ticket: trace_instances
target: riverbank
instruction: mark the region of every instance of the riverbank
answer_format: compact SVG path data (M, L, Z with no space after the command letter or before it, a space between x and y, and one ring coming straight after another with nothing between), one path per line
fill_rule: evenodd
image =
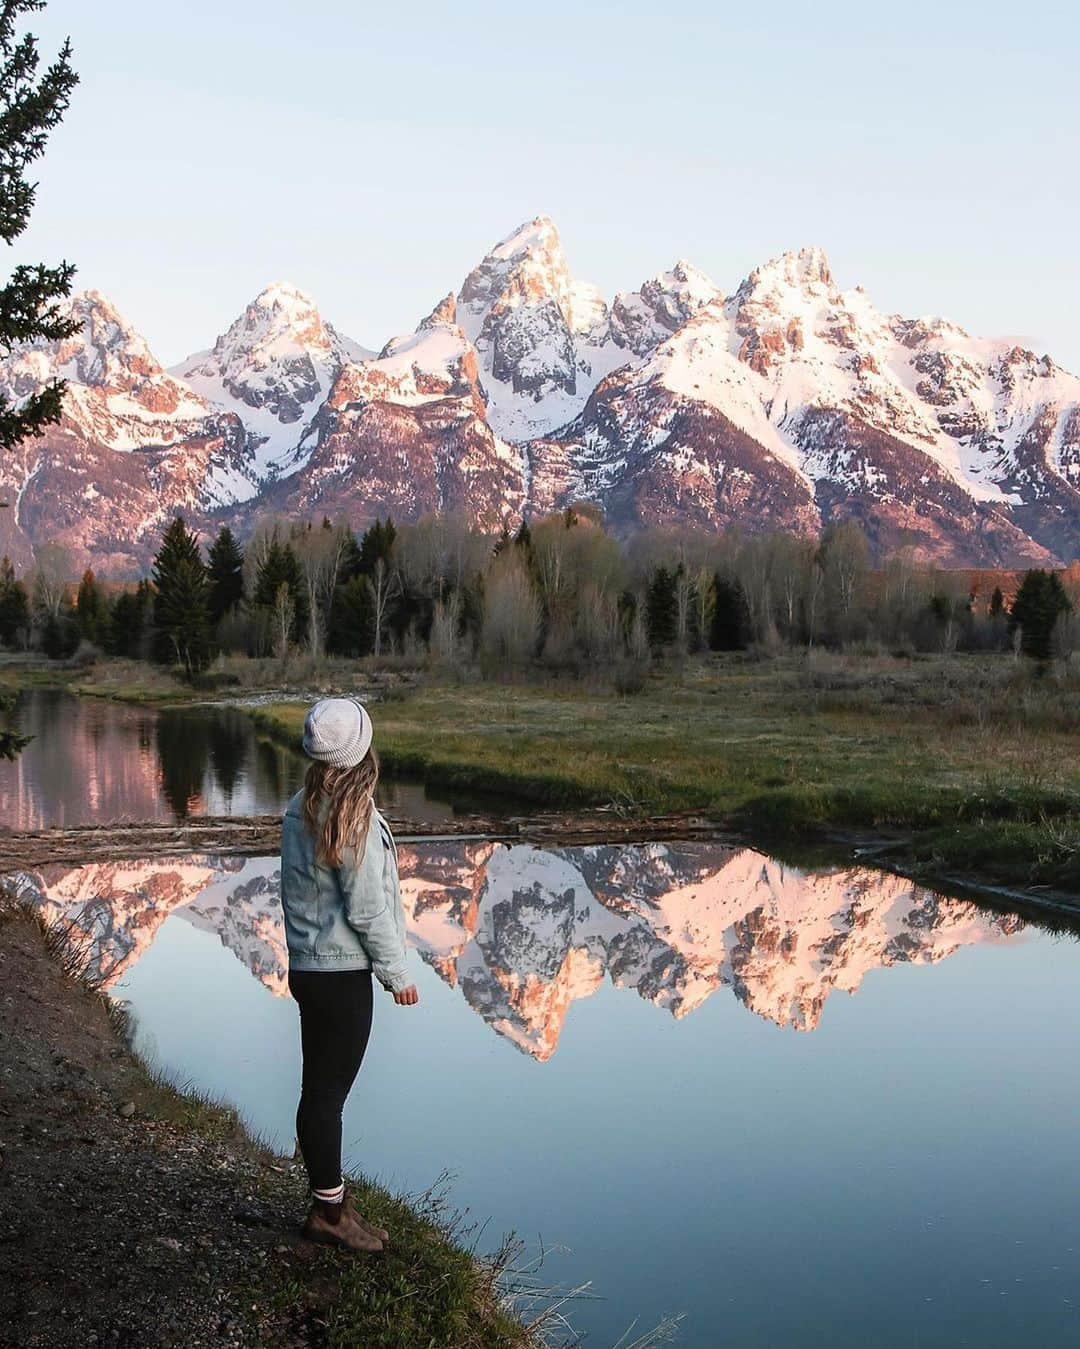
M899 661L889 657L846 660L827 656L815 661L793 657L761 662L724 658L650 676L641 692L627 698L579 685L429 684L378 707L376 740L387 769L419 776L431 786L504 793L548 808L610 805L636 816L691 810L706 814L755 843L807 843L850 830L875 841L875 861L926 879L964 876L991 884L1049 887L1080 895L1080 676L1040 679L1007 657L959 657ZM262 729L292 745L297 744L305 709L300 703L267 703L249 712Z
M14 1346L255 1346L379 1346L408 1349L420 1344L478 1349L524 1349L540 1341L502 1307L494 1268L472 1256L434 1205L405 1201L368 1182L358 1182L358 1204L369 1217L392 1231L391 1245L377 1257L353 1258L304 1243L297 1229L307 1201L302 1168L271 1153L248 1136L235 1114L178 1091L154 1077L128 1048L114 1006L75 975L78 953L56 941L27 912L0 908L0 1040L4 1045L4 1071L0 1078L0 1280L5 1290L2 1342Z
M429 787L499 795L541 809L608 807L639 820L686 810L708 815L725 829L793 859L808 846L823 844L833 861L854 847L872 848L874 861L927 881L973 882L1023 888L1044 886L1080 897L1080 671L1045 670L1002 653L912 657L819 651L754 659L736 652L651 671L637 694L620 694L604 681L450 682L414 669L374 667L370 661L292 666L295 678L282 685L277 662L250 662L241 689L224 688L215 696L179 683L158 669L135 662L106 662L79 670L0 665L0 676L10 687L49 680L84 694L170 706L218 698L233 702L268 736L296 748L307 699L329 692L349 692L377 702L378 746L388 770L421 778Z

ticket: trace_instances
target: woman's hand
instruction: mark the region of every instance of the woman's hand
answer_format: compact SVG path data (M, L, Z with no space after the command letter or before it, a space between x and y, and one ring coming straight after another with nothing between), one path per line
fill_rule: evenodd
M419 1000L418 990L414 984L407 988L393 994L395 1003L400 1006L412 1006L418 1004Z

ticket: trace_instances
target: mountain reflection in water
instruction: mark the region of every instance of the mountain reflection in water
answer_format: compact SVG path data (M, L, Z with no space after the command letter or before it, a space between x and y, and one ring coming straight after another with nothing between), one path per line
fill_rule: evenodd
M753 850L705 843L592 846L549 850L487 842L434 842L400 847L402 888L411 945L498 1034L538 1061L555 1053L570 1003L595 991L605 978L680 1018L702 1004L717 989L727 986L747 1009L782 1026L813 1030L833 989L854 993L868 971L902 962L933 963L968 945L1006 940L1024 927L1016 916L990 914L969 903L947 899L898 876L861 868L813 873L791 868ZM37 904L50 921L68 924L85 936L93 974L112 987L151 944L161 923L172 913L212 933L275 995L285 995L287 963L279 899L277 858L242 859L193 854L182 858L47 867L6 878L21 896Z

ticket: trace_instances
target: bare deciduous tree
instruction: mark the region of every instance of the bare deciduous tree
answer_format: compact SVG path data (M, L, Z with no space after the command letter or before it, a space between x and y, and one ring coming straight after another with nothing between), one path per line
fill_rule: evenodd
M283 581L277 588L272 614L272 630L275 653L284 663L288 658L290 635L295 618L295 604L289 585Z
M505 669L523 664L535 654L540 628L539 606L529 578L520 562L512 555L505 560L499 558L489 572L485 585L483 622L481 632L481 652L489 662Z
M32 594L32 606L36 621L41 622L48 618L56 618L65 602L70 599L74 566L71 556L67 549L58 544L44 544L35 549L36 566L33 577Z
M370 579L373 609L373 654L377 658L381 655L388 617L392 603L402 591L401 577L396 569L387 565L385 558L379 557L376 562L373 573Z
M432 660L439 665L452 667L457 664L463 653L463 643L460 635L461 613L461 602L460 591L451 589L445 597L435 601L429 643L429 649Z
M301 565L308 608L308 644L311 655L317 659L323 654L330 608L349 538L349 531L344 526L305 530L292 541Z

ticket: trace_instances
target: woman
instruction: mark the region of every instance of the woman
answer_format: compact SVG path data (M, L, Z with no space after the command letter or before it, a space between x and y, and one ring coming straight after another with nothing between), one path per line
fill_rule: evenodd
M289 802L283 821L281 879L289 962L289 989L299 1007L303 1063L302 1089L295 1127L313 1196L304 1228L305 1237L359 1251L380 1251L388 1232L367 1222L356 1210L346 1192L341 1170L342 1108L364 1056L372 1019L372 973L400 1006L415 1006L419 996L408 975L395 845L387 823L373 803L379 765L372 746L372 722L366 710L357 700L334 698L315 703L306 716L302 747L311 761L302 790Z

